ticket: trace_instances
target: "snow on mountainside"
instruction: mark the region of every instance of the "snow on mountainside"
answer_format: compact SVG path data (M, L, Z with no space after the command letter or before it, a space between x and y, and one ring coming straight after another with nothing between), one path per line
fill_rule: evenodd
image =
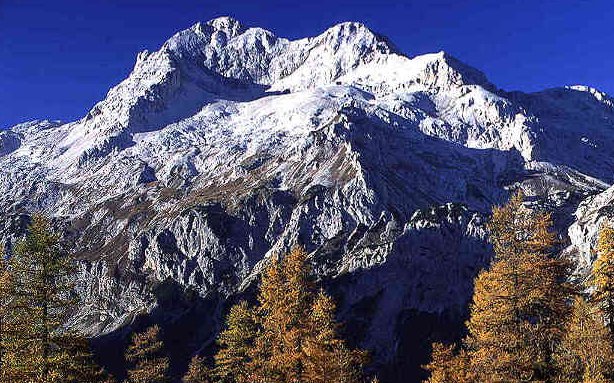
M564 230L575 220L573 213L582 200L595 198L610 207L609 194L592 198L614 182L614 100L595 89L579 86L553 89L531 94L500 91L479 71L442 52L409 58L395 49L390 42L359 23L340 23L316 37L290 41L260 28L248 28L226 17L195 25L171 37L157 52L140 52L132 73L80 120L66 124L48 121L27 122L0 134L0 208L5 219L0 228L8 251L34 210L53 215L68 247L80 259L79 288L87 303L73 318L73 325L92 335L113 334L143 313L180 328L194 312L193 306L204 307L198 314L210 325L185 345L188 353L209 343L217 330L224 301L247 291L269 256L299 243L312 253L314 268L339 298L342 314L359 342L374 351L375 359L391 382L419 372L420 354L410 366L404 359L412 342L424 347L430 339L454 336L453 325L461 324L475 273L489 261L484 221L491 205L502 202L513 188L522 187L537 205L555 208L557 224ZM590 245L580 219L570 230L575 255L586 264ZM410 326L423 329L421 339L406 333ZM591 203L585 201L576 215L583 216ZM168 300L169 290L183 298ZM184 303L194 292L197 300Z

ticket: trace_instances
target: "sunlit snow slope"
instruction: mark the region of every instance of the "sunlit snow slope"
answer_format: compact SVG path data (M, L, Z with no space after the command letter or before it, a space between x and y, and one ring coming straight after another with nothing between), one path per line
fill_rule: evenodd
M184 344L185 355L213 341L226 300L248 293L260 269L269 257L300 243L312 254L314 268L339 299L341 313L358 344L371 349L386 381L400 381L403 376L418 376L428 341L456 336L455 327L461 324L476 272L489 260L484 223L491 205L503 202L513 188L523 188L534 205L555 209L556 222L564 234L573 221L570 250L585 270L594 236L582 228L590 220L592 229L604 217L583 207L573 216L578 203L605 190L614 180L614 101L606 94L585 86L564 87L531 94L498 90L481 72L442 52L410 58L361 23L341 23L314 37L291 41L260 28L248 28L228 17L197 24L173 36L157 51L139 53L133 72L79 121L64 123L49 121L26 122L0 134L0 209L3 213L2 232L8 252L33 211L41 211L53 217L70 252L80 259L79 288L87 303L75 316L72 324L92 335L111 336L142 314L177 328L193 326L193 316L199 313L200 332ZM610 191L596 201L611 207Z

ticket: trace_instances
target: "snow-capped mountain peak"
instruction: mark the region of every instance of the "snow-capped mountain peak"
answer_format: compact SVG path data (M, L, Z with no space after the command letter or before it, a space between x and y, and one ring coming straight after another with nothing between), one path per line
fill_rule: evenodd
M219 17L206 22L206 25L210 26L217 32L222 32L225 34L227 39L231 39L242 33L243 33L244 29L242 24L237 20L231 17L227 16L222 16L224 17ZM203 23L196 23L197 27L202 33L203 29Z
M378 309L364 322L377 329L363 341L380 351L379 359L393 358L394 333L407 310L434 313L461 307L469 297L472 277L488 258L483 215L512 189L520 187L537 203L556 205L561 228L571 224L571 212L584 197L598 193L614 181L614 110L611 97L592 88L573 86L529 94L501 91L479 71L444 52L408 57L363 24L352 22L338 24L317 35L295 40L279 37L266 29L246 26L228 16L195 25L170 37L157 51L139 53L132 72L78 121L67 123L40 121L22 124L0 134L0 210L17 221L33 211L47 212L63 225L76 257L85 258L80 276L85 296L114 303L107 312L87 307L76 318L90 333L111 332L135 314L155 307L154 287L165 280L205 297L228 297L250 283L268 257L300 242L312 253L316 271L325 279L355 274L338 288L345 297L343 313L368 305ZM12 222L3 230L9 249L17 223Z

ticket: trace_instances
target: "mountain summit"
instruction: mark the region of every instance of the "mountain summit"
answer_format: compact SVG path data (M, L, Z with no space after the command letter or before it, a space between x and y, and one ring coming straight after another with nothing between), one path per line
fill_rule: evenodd
M504 201L512 189L522 188L533 205L554 209L557 224L564 232L570 225L571 252L581 273L590 261L591 227L609 218L612 190L599 195L614 181L614 104L609 96L586 86L563 87L530 94L501 91L480 72L443 52L409 58L363 24L350 22L337 25L314 37L288 41L264 29L247 27L227 16L195 25L170 37L157 52L139 52L133 71L77 122L34 121L0 132L0 208L5 218L1 232L8 253L33 212L42 211L53 217L65 243L80 263L78 286L87 304L76 313L70 324L102 340L116 336L139 315L146 315L185 334L185 354L206 346L218 330L225 301L249 294L261 268L271 257L298 244L307 248L316 272L340 298L342 314L361 346L370 349L387 382L420 373L421 355L408 356L408 350L420 350L434 338L453 338L463 321L475 274L489 261L485 224L491 205ZM208 325L194 337L186 337L194 323ZM585 205L594 200L603 208L597 212Z

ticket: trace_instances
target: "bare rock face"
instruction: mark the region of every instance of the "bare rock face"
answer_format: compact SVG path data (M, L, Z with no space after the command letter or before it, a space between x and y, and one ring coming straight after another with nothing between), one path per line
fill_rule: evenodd
M600 228L604 225L612 225L614 222L614 188L610 188L599 194L586 199L580 204L575 212L575 221L569 228L568 233L571 243L565 251L571 257L576 260L577 272L579 278L585 278L589 276L592 264L597 256L595 249Z
M20 138L18 134L12 131L2 131L0 134L0 156L7 155L14 151L18 149L21 144Z
M66 124L44 121L22 124L0 134L0 204L4 219L0 229L7 253L23 232L32 211L47 212L64 235L64 246L79 260L78 288L85 301L69 324L106 344L147 316L169 328L178 373L191 352L211 346L226 306L242 295L250 298L260 272L273 254L283 253L299 243L306 248L318 277L336 297L352 341L373 351L375 363L386 381L418 380L431 341L458 336L471 294L474 275L491 259L485 225L491 205L504 202L512 188L524 189L532 205L553 210L558 228L569 233L579 272L586 273L593 259L590 250L599 223L610 218L614 148L614 104L608 96L591 88L578 86L528 94L499 91L483 74L443 52L410 58L397 51L390 42L359 23L342 23L315 37L291 41L259 28L249 28L230 18L219 18L175 34L158 51L139 53L133 72L80 120Z

